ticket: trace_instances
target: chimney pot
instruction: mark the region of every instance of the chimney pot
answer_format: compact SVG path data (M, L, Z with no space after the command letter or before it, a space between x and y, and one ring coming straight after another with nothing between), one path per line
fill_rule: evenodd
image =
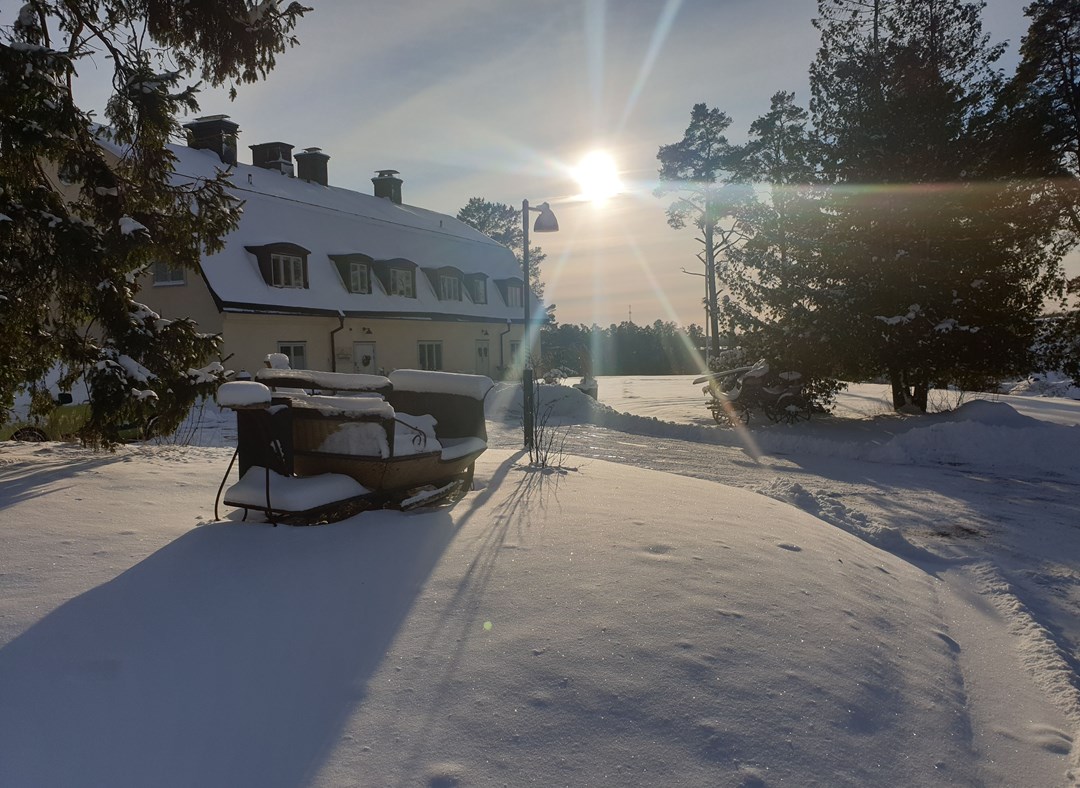
M327 186L328 182L327 163L330 157L317 147L312 147L294 155L297 167L297 177L306 181L312 182Z
M287 176L293 176L292 145L282 142L268 142L249 146L252 152L252 164L257 167L278 171Z
M231 121L227 115L213 115L199 118L182 126L188 131L188 146L193 149L210 150L216 153L224 164L233 165L237 163L237 138L239 127L237 123Z
M376 175L372 180L374 187L374 196L379 197L386 198L399 205L402 204L402 192L401 188L403 181L398 176L400 172L390 169L376 171Z

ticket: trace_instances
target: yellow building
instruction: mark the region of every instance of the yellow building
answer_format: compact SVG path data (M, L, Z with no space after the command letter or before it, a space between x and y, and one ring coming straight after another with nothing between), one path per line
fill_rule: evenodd
M374 195L328 185L328 156L315 147L293 155L291 145L279 142L251 145L253 165L236 164L237 125L224 116L211 116L188 124L190 146L174 148L178 178L200 178L232 164L233 194L244 202L242 219L219 253L204 257L199 274L158 265L144 281L138 297L156 312L170 318L191 317L207 332L221 334L228 368L255 371L271 351L287 354L294 368L366 373L389 372L397 368L433 369L505 377L514 375L523 335L524 318L522 269L511 251L455 218L402 203L402 181L394 170L380 171L373 179ZM533 298L532 315L542 315L544 310Z

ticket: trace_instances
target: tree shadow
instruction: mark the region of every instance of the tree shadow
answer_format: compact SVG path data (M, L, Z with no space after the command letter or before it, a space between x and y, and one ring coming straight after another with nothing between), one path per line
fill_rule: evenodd
M46 494L53 494L72 486L72 478L82 473L93 472L111 464L137 461L135 456L124 452L87 454L86 450L78 447L47 443L34 450L34 461L27 461L16 458L9 462L0 463L0 485L5 493L0 498L0 510Z
M210 525L189 532L109 582L63 604L0 651L0 785L216 786L292 786L308 782L336 743L347 717L365 698L366 686L456 529L445 510L410 514L388 513L316 528L274 528L229 523Z

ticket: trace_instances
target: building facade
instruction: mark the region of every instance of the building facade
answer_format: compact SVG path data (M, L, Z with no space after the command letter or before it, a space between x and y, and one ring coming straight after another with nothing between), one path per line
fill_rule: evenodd
M343 372L386 373L402 367L513 377L520 368L524 320L524 282L514 253L453 217L405 204L397 171L380 170L373 179L373 195L328 185L328 155L314 147L293 155L291 145L278 142L251 145L253 165L236 163L237 124L220 115L188 123L189 145L175 147L177 178L200 178L231 165L234 196L244 201L242 219L219 253L204 256L199 273L155 265L142 283L139 299L165 317L191 317L206 331L223 335L222 355L230 369L253 371L269 352L286 353L294 367ZM533 299L532 315L543 315L543 307ZM529 352L538 357L536 341Z

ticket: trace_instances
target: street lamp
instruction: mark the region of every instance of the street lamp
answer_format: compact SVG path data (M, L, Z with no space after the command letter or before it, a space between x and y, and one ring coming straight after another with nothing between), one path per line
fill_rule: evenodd
M523 254L523 273L524 277L523 300L524 310L523 345L522 352L525 353L522 372L524 424L524 446L531 451L534 447L535 427L534 421L535 411L535 394L531 353L531 313L529 257L530 248L529 229L529 211L539 212L533 228L534 232L558 232L558 222L548 203L544 202L537 208L531 208L526 198L522 204Z

